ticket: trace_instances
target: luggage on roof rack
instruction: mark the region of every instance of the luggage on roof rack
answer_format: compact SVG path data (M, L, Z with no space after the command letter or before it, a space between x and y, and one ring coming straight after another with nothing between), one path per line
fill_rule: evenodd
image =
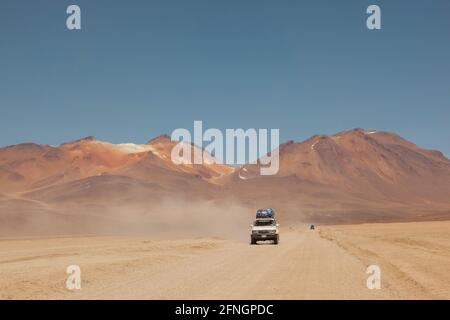
M257 219L264 218L275 218L275 211L271 208L264 208L257 210L256 217Z

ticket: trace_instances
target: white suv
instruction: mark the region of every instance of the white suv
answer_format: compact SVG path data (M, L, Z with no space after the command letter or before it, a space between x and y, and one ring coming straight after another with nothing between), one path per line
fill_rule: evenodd
M251 242L252 246L258 242L256 241L273 240L274 244L279 244L279 229L278 231L279 224L277 224L275 219L271 218L261 218L255 220L251 227Z

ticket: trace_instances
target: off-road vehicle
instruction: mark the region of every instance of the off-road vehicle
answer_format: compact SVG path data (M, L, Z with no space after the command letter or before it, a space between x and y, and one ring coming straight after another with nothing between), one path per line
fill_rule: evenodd
M274 245L279 243L279 232L278 228L279 226L274 218L260 218L255 220L251 227L251 239L250 243L253 245L257 243L257 241L273 240Z

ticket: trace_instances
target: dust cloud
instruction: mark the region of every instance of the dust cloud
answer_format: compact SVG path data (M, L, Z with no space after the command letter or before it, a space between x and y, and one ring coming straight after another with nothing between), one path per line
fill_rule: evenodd
M10 203L8 207L3 207L0 217L0 237L54 236L75 235L117 235L150 236L157 239L171 239L203 237L213 237L246 241L248 237L249 227L254 216L254 210L245 206L234 200L210 201L191 201L187 199L164 198L156 203L127 203L117 206L81 204L50 206L44 207L34 203Z

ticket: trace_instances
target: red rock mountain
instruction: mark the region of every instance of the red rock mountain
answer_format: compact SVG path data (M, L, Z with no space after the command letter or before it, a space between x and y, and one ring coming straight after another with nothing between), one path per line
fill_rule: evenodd
M176 144L167 136L160 136L143 145L131 144L113 144L96 140L93 136L56 146L42 145L30 143L15 145L0 149L0 191L9 192L33 190L73 181L85 178L109 174L125 176L141 180L156 178L155 174L160 170L173 173L193 175L210 182L223 175L231 173L234 169L228 166L215 164L195 165L174 165L170 159L171 148Z
M445 215L450 212L450 161L441 152L425 150L392 133L371 130L356 129L329 136L325 135L311 137L305 141L297 143L290 141L279 146L280 170L276 176L259 176L259 165L246 165L232 175L233 191L247 199L268 197L275 192L283 200L277 201L283 206L300 207L316 216L325 210L324 219L331 212L345 220L376 220L379 216L394 218L405 215L414 216L425 214ZM251 190L260 190L257 198ZM359 215L361 219L356 219L355 215Z

